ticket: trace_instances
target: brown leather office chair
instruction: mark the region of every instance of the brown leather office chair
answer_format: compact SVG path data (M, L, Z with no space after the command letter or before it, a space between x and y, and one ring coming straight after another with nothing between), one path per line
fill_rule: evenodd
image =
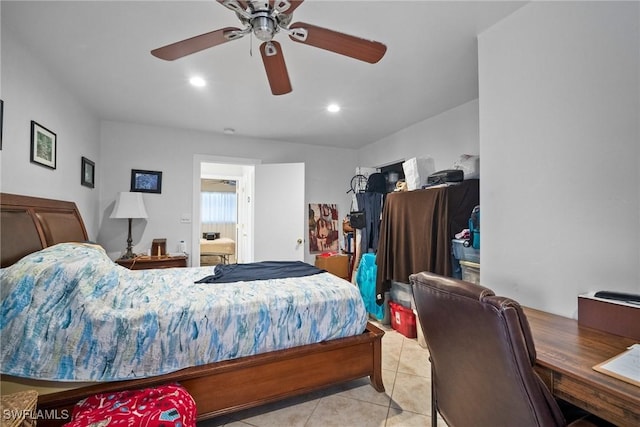
M470 283L426 272L410 275L419 320L429 349L432 371L432 425L436 427L438 411L449 427L528 427L558 427L567 425L560 407L533 368L536 358L535 348L527 319L518 303L508 298L496 296L490 289ZM595 425L581 419L572 423L571 427Z

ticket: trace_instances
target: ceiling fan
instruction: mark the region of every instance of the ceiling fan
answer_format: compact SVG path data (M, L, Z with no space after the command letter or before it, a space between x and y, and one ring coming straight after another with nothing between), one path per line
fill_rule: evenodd
M281 46L274 38L279 31L286 32L293 41L313 46L369 63L377 63L385 54L386 46L380 42L367 40L302 22L291 23L292 13L302 4L304 0L271 0L265 1L243 0L216 0L236 14L244 28L226 27L177 42L152 50L151 54L158 58L171 61L242 37L251 33L264 42L259 47L272 93L278 95L289 93L292 89Z

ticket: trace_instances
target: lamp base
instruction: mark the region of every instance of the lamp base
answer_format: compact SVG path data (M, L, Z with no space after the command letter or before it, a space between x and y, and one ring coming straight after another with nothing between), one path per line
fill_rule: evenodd
M120 258L122 259L130 259L135 258L136 255L132 252L132 218L128 218L128 233L127 246L127 250L125 254Z
M132 259L136 257L136 254L131 251L131 248L128 248L128 250L125 254L121 256L121 259Z

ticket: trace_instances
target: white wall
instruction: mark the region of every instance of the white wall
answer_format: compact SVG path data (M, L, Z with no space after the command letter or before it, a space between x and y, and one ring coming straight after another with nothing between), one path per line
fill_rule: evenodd
M515 298L523 304L571 317L576 315L578 294L594 290L607 289L640 292L640 170L639 94L640 13L638 2L532 2L479 36L480 132L482 222L481 247L481 282L498 293Z
M149 216L148 220L134 220L133 230L134 252L145 252L153 238L166 238L169 251L175 250L180 239L185 241L191 248L192 225L181 223L180 218L183 213L192 213L193 163L194 155L207 155L236 158L261 159L263 163L285 163L304 162L306 175L305 190L306 203L338 203L340 215L345 215L349 208L349 198L346 192L356 164L356 152L352 150L304 145L177 129L116 122L102 122L101 138L102 189L100 199L100 210L102 222L98 240L112 256L118 256L126 245L127 222L109 218L118 191L129 191L131 169L163 171L162 194L143 194ZM315 255L309 255L307 245L305 261L313 263ZM282 182L284 189L288 183Z
M349 209L349 198L346 193L356 162L355 151L213 134L113 122L101 122L61 83L62 79L54 75L4 27L2 31L1 72L1 98L4 102L4 121L3 148L0 152L0 191L6 192L73 201L77 204L85 221L90 239L100 242L112 256L118 256L126 245L127 221L109 218L117 192L130 189L130 172L132 168L163 171L163 194L143 194L149 213L149 220L134 220L133 232L136 252L144 252L154 238L166 236L169 250L176 250L178 241L184 239L190 248L191 224L180 223L180 215L192 212L192 167L195 154L257 159L265 163L306 162L306 177L305 188L307 203L338 203L340 215L345 215ZM57 168L52 170L29 162L30 120L34 120L57 134ZM96 163L96 187L91 189L80 185L81 156L87 157ZM305 259L312 263L315 257L307 253Z
M358 150L358 166L376 167L415 157L430 157L434 159L436 171L451 168L461 154L479 154L478 101L474 100L433 117L422 121L380 140L366 146Z
M0 188L3 192L74 201L82 214L90 239L95 240L98 232L98 195L102 181L96 176L96 188L81 187L81 156L86 157L95 162L98 172L102 169L99 154L99 123L95 116L61 85L58 80L9 33L3 29L2 34L1 65L1 98L4 102L3 144L0 152L1 174ZM56 169L50 169L30 162L30 133L32 119L57 135L57 160Z

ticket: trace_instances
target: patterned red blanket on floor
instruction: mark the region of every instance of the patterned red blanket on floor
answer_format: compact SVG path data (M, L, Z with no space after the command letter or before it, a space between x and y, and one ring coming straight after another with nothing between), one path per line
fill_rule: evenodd
M196 427L196 406L193 399L184 388L177 384L172 384L151 388L93 395L78 402L74 407L71 422L65 424L64 427L78 427L115 425L128 426L163 427Z

